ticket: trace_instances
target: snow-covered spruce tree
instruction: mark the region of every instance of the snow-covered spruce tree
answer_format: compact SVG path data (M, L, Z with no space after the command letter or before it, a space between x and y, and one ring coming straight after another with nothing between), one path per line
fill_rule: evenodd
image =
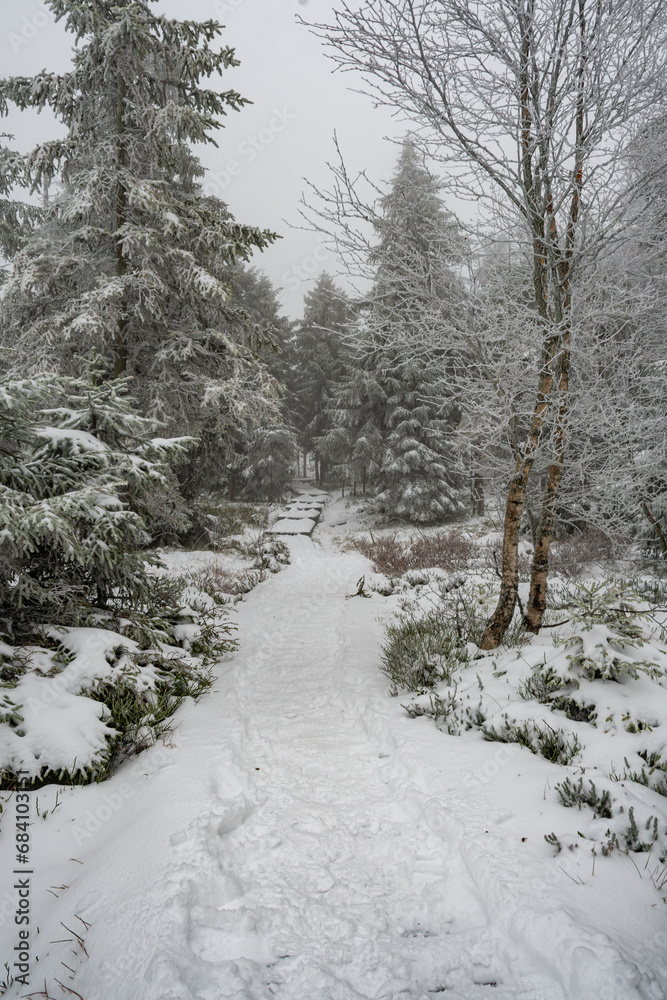
M249 444L243 476L246 484L243 492L247 497L272 503L280 499L295 471L298 459L298 448L294 432L283 424L258 428L254 433Z
M20 607L29 621L32 611L50 609L51 618L75 613L78 606L92 602L102 606L113 596L137 600L147 596L151 587L141 549L151 540L138 510L147 506L154 487L169 494L165 472L167 459L180 442L155 438L155 422L137 416L123 380L99 385L92 380L44 374L27 380L5 379L0 385L0 605L9 621ZM183 515L176 509L173 513L176 521Z
M18 251L23 241L29 233L32 227L41 217L41 211L39 207L22 202L14 197L15 188L24 186L26 179L24 158L18 153L3 145L0 148L0 253L4 261L11 259ZM0 270L0 277L4 280L6 276L4 265ZM10 135L2 134L0 138L10 139Z
M329 409L333 394L345 371L345 360L348 353L344 339L349 329L352 317L352 309L349 300L327 273L323 273L318 279L312 291L307 293L304 299L304 312L291 345L293 366L292 375L291 412L305 464L307 454L313 453L318 481L324 486L327 479L327 467L330 460L336 461L336 457L319 448L318 440L326 436L331 427Z
M230 294L228 266L272 242L273 234L236 223L223 202L203 195L199 181L204 172L191 146L212 141L222 116L246 103L235 91L217 92L202 82L236 63L233 50L213 46L221 31L217 22L178 21L155 13L150 0L46 0L47 5L77 39L72 70L62 75L45 72L30 78L11 78L0 82L0 110L49 107L68 132L64 139L40 144L25 160L26 176L33 191L50 186L51 198L41 223L13 260L13 273L5 288L0 319L0 336L12 353L18 373L51 368L70 375L79 373L77 357L97 352L109 377L133 376L133 390L144 412L164 420L172 432L196 434L201 441L182 477L193 492L200 484L204 467L208 484L224 473L225 446L234 429L275 418L274 383L255 355L259 330Z
M293 409L292 321L282 314L278 293L267 276L259 270L239 263L229 269L229 278L235 303L243 309L261 333L262 342L256 352L258 357L276 383L280 416L287 425L291 424ZM248 451L255 443L254 433L248 433L246 428L241 428L234 436L227 463L228 474L227 491L232 500L242 488L244 472L249 460Z
M371 293L362 307L365 328L357 346L357 356L339 398L350 400L350 393L358 390L358 416L350 421L357 429L351 450L355 465L364 461L377 467L376 483L381 509L389 516L424 523L456 517L465 508L463 486L454 446L454 432L461 416L452 396L457 360L455 352L432 346L434 338L445 344L447 331L456 321L463 304L463 289L454 267L460 255L461 239L456 221L444 207L438 195L440 185L421 162L411 142L404 143L391 188L381 201L380 212L374 221L378 239L369 256L375 273ZM361 380L356 374L355 367L366 374Z
M376 351L364 341L360 332L356 345L349 351L345 370L341 379L333 388L326 415L329 426L325 434L317 440L317 447L331 465L344 470L346 479L360 485L363 494L376 482L384 452L386 403L387 399L386 389L378 375L376 364Z

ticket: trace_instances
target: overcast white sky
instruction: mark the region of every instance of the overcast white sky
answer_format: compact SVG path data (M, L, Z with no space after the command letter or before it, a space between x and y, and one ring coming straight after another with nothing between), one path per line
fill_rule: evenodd
M284 307L291 316L300 315L303 296L312 286L312 275L324 268L335 274L337 263L326 255L316 234L291 229L299 224L298 204L305 187L304 177L324 187L327 182L326 161L333 159L333 134L335 129L351 171L366 169L372 178L390 177L399 149L384 136L399 138L405 130L385 109L374 109L369 99L348 89L355 84L350 74L334 73L318 39L296 21L299 14L310 21L328 21L336 0L158 0L154 8L171 16L199 20L215 18L227 26L221 40L235 47L242 66L223 75L221 89L235 88L255 104L227 117L226 128L218 135L219 149L200 147L198 151L209 172L207 184L227 202L238 221L274 229L285 238L254 260L282 291ZM47 8L37 0L0 0L0 49L3 75L29 75L42 69L63 70L68 66L73 40L47 14ZM2 129L16 134L16 145L25 149L55 134L56 125L47 115L24 114L5 121Z

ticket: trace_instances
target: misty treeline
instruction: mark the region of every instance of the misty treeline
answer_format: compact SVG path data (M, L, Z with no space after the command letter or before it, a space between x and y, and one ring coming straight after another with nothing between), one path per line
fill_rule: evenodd
M549 549L552 536L595 528L620 545L632 542L665 557L667 361L665 357L667 177L667 13L660 2L613 0L382 0L350 6L339 0L333 25L313 26L340 67L363 74L373 99L386 104L403 120L405 135L389 182L350 173L342 155L331 167L331 186L308 195L307 224L332 242L347 278L344 288L325 273L305 295L303 317L294 323L281 314L277 290L253 264L277 234L236 222L224 201L205 193L197 144L224 142L224 117L247 103L238 92L210 89L210 78L236 65L234 50L220 45L221 26L161 17L149 0L44 0L76 41L71 70L0 81L0 111L50 109L66 134L19 155L6 135L0 158L0 247L5 262L0 302L2 535L0 573L3 605L91 593L103 604L113 590L146 590L138 553L151 544L202 537L202 495L277 501L295 473L355 492L390 521L432 524L499 510L504 518L501 595L483 641L490 648L500 642L516 608L519 533L529 531L535 548L525 627L539 631L545 607Z

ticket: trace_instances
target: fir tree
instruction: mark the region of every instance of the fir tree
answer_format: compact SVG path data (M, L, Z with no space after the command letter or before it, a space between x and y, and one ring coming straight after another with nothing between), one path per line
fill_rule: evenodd
M25 161L26 176L33 191L51 186L52 196L41 223L14 259L13 274L4 292L0 328L22 371L50 367L75 376L80 371L74 357L97 352L109 377L133 376L134 391L145 410L180 432L195 433L202 439L197 463L212 477L234 429L275 417L274 383L255 355L260 330L232 298L228 276L229 266L270 244L273 234L236 223L224 203L201 192L203 170L191 147L196 143L211 143L222 116L246 103L234 90L218 93L201 82L237 63L232 48L214 48L221 29L216 22L177 21L155 13L147 0L45 0L57 17L77 39L72 70L62 75L44 72L33 78L11 78L0 83L0 111L6 113L11 102L20 108L50 108L67 130L66 139L41 144ZM190 469L186 478L196 486L197 470Z
M261 334L262 342L256 352L258 357L274 380L280 417L287 426L292 422L293 407L292 322L282 314L278 295L269 278L258 269L237 264L229 268L229 279L235 302L242 308ZM261 433L249 431L247 427L239 426L231 439L227 457L227 488L230 499L234 499L243 486L244 476L254 482L255 476L247 466L253 465L257 457L258 442L262 440ZM261 486L257 493L264 496ZM246 493L249 488L246 481Z
M344 339L351 323L352 311L349 301L327 273L323 273L318 279L314 289L305 296L303 317L292 343L293 363L293 390L291 402L300 445L304 456L313 451L319 482L324 486L329 451L318 444L331 427L329 409L335 387L343 376L347 352Z
M250 443L244 474L246 485L244 492L249 498L265 500L272 503L281 497L293 474L298 453L294 433L284 425L257 428Z
M94 380L43 375L29 380L4 380L0 386L0 603L8 611L23 604L27 609L47 606L67 613L86 600L104 604L114 595L138 599L149 594L151 584L142 550L151 540L139 511L154 488L168 494L167 461L174 449L185 443L155 438L155 422L136 415L124 381L99 386ZM176 510L174 527L180 527L181 512Z
M364 321L354 356L331 409L335 427L326 435L324 446L341 455L347 438L347 460L355 477L372 478L380 507L388 516L422 522L437 521L456 516L463 510L462 487L453 440L460 414L453 400L456 357L444 346L426 348L435 341L446 346L447 331L457 324L463 301L463 288L454 270L461 243L456 222L439 200L439 184L421 164L411 143L404 144L391 188L381 203L381 215L376 222L378 241L371 254L376 279L363 308Z
M25 185L26 177L24 158L19 154L5 146L0 146L0 253L6 261L16 254L33 226L41 217L41 211L38 207L18 201L13 196L14 188ZM0 277L4 280L7 276L3 267L0 271ZM11 139L10 135L2 134L0 138Z

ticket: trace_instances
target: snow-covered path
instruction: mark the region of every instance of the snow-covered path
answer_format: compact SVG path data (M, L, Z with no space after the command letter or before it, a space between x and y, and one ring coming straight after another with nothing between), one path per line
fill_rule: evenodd
M629 1000L665 997L666 970L655 968L660 923L651 886L637 895L637 877L626 859L612 859L590 880L590 869L558 868L541 837L557 813L548 811L528 823L514 776L519 768L525 788L540 799L549 765L527 753L474 740L445 738L428 720L408 720L378 669L383 600L345 599L369 565L356 553L340 554L324 525L319 537L291 539L292 565L257 588L239 608L240 649L221 665L214 691L183 711L173 750L155 748L144 755L146 772L125 776L124 804L96 834L69 846L78 863L48 875L71 887L58 899L64 923L75 914L91 925L84 941L88 955L69 958L76 990L86 1000L395 1000L426 1000L442 993L453 1000ZM102 791L82 788L52 818L64 838L88 801L93 808Z

